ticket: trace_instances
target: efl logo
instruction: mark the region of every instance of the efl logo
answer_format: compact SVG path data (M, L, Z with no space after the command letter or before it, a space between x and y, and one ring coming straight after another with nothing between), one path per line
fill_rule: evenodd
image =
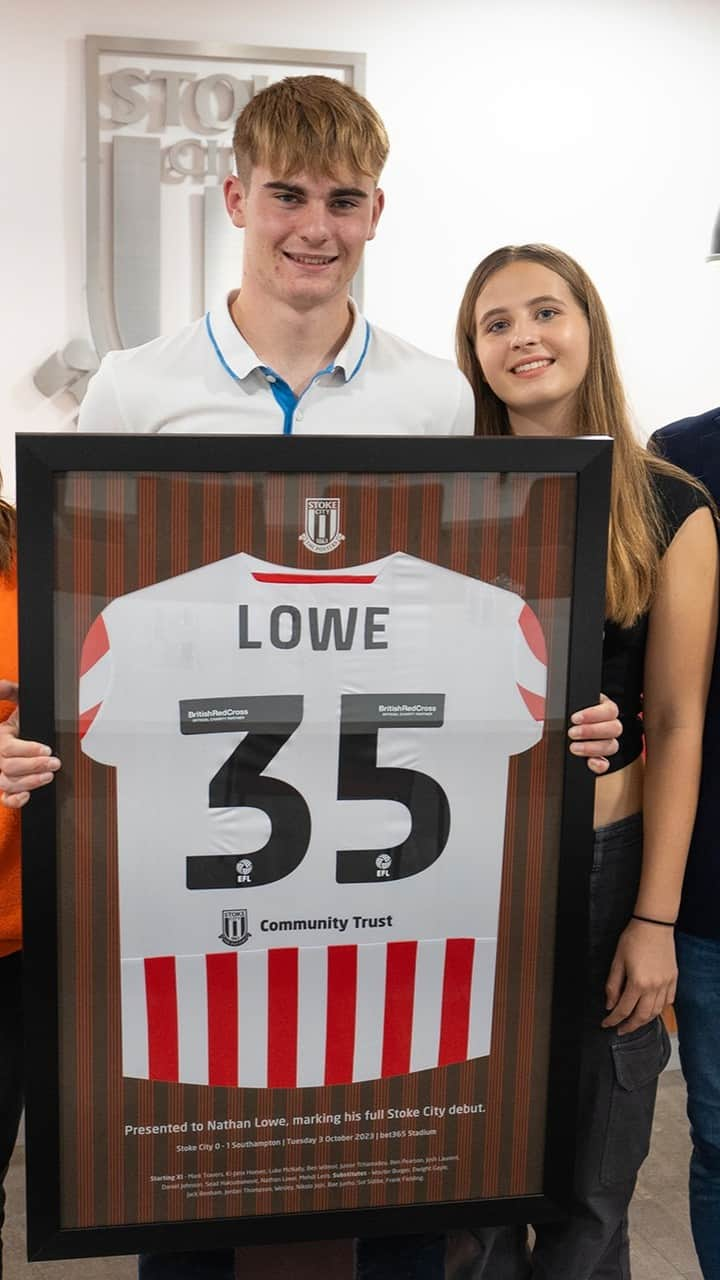
M322 499L309 497L305 502L305 529L298 539L310 550L318 554L329 553L338 547L346 536L339 531L340 519L340 499L334 498Z
M236 864L237 884L250 884L253 868L252 861L246 858L242 858Z

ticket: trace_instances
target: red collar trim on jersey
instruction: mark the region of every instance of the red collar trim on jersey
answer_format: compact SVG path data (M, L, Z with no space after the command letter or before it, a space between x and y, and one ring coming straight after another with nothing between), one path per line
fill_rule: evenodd
M321 584L325 583L340 584L366 584L373 583L378 575L371 574L313 573L298 573L294 574L253 572L252 576L257 582L279 584Z

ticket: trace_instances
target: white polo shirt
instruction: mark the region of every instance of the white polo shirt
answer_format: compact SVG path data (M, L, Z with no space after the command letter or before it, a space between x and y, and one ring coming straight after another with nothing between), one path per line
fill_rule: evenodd
M264 366L233 323L227 300L171 337L162 337L136 348L108 353L90 384L80 412L79 432L203 434L390 435L472 435L474 427L474 408L471 387L452 362L435 357L372 325L353 306L354 320L348 339L332 364L318 372L300 398L270 367Z

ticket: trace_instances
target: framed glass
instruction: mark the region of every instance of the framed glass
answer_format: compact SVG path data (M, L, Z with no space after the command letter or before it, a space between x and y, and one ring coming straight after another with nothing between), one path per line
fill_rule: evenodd
M567 749L568 712L598 701L612 443L606 440L24 437L18 439L22 736L54 744L64 768L23 812L26 965L28 1220L32 1259L397 1233L559 1216L570 1192L594 777Z

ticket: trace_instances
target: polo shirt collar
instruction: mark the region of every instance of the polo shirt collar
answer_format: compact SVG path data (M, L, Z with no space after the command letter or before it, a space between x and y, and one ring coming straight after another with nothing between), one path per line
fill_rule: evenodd
M230 298L235 296L234 292L220 301L206 314L206 326L210 340L221 363L236 380L242 381L254 371L262 367L260 360L233 322L230 313Z
M337 355L334 362L334 368L342 370L346 382L352 378L362 362L366 353L369 339L369 325L358 309L353 299L349 298L349 303L353 318L352 327L345 343Z
M229 295L209 310L206 317L206 326L209 338L221 363L236 380L242 381L257 369L265 369L261 361L235 325L231 317L229 302L234 295ZM362 363L369 342L369 326L352 299L348 299L353 318L352 326L347 339L334 361L333 368L342 371L345 381L349 381Z

